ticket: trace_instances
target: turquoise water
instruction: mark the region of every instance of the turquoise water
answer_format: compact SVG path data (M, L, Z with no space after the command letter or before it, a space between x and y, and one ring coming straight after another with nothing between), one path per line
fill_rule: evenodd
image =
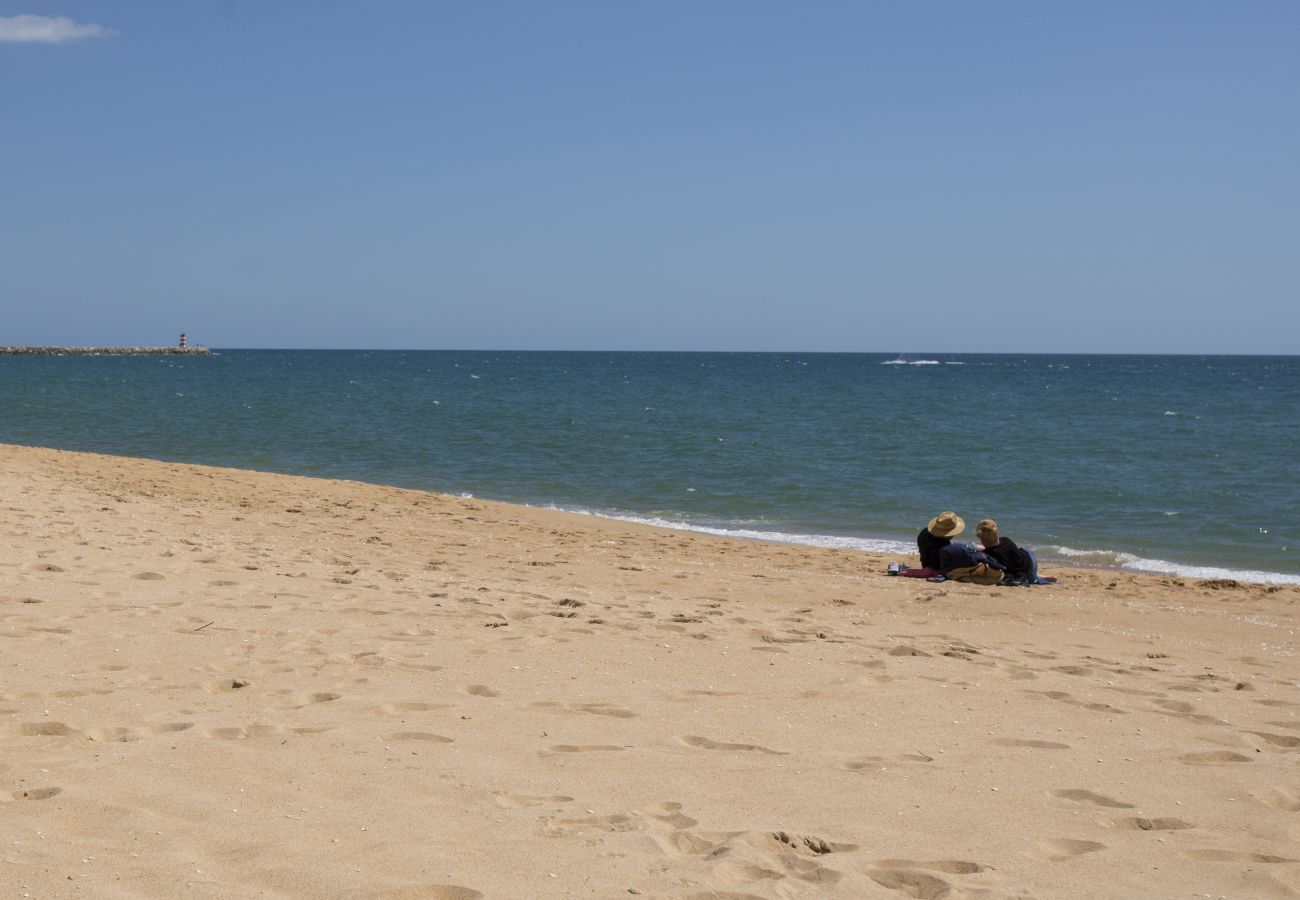
M0 357L0 441L392 484L751 536L903 554L929 517L952 508L968 521L996 517L1006 534L1057 561L1204 576L1300 583L1300 358L987 355L764 354L229 350L210 357Z

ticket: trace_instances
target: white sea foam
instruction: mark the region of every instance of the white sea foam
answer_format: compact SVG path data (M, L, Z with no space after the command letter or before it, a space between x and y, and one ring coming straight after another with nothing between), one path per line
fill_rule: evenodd
M639 524L709 534L717 536L791 544L883 554L907 555L915 553L915 543L901 541L826 535L791 533L740 528L723 528L693 524L661 517L594 513L588 510L570 509L566 511Z
M1052 547L1050 552L1063 558L1078 560L1082 563L1131 571L1155 573L1200 579L1229 579L1246 582L1268 584L1300 584L1300 576L1281 573L1210 566L1200 566L1155 559L1146 559L1133 554L1103 550L1090 550L1065 547Z
M1300 584L1300 576L1281 573L1184 564L1139 557L1133 554L1099 549L1080 549L1061 546L1035 548L1041 563L1050 564L1057 560L1075 561L1079 565L1170 575L1199 579L1230 579L1243 582L1267 584ZM634 523L734 538L847 550L886 555L915 556L917 546L910 541L758 530L740 527L725 528L693 524L662 517L596 513L589 510L569 508L565 511Z
M883 365L937 365L941 364L939 360L928 359L918 360L893 359L880 363Z

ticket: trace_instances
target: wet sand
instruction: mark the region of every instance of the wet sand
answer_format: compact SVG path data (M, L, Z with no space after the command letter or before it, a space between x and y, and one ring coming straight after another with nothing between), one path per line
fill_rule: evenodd
M0 885L13 897L667 898L1280 897L1300 895L1300 703L1296 589L1059 568L1056 587L995 588L884 577L885 559L859 553L740 541L417 491L0 445Z

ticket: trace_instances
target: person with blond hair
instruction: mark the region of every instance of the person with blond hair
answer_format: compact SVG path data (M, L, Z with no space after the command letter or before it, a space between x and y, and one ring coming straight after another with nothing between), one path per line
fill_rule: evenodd
M1004 571L1003 584L1012 585L1028 585L1045 583L1055 580L1042 578L1037 574L1037 561L1032 552L1019 546L1009 538L1000 535L997 523L991 519L983 519L976 525L976 535L986 554L1000 564Z

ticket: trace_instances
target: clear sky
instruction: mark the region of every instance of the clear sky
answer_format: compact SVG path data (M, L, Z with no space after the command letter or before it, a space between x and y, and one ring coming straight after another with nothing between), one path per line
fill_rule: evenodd
M181 329L211 347L1300 353L1300 2L1123 2L646 0L432 2L0 0L0 344L170 344Z

